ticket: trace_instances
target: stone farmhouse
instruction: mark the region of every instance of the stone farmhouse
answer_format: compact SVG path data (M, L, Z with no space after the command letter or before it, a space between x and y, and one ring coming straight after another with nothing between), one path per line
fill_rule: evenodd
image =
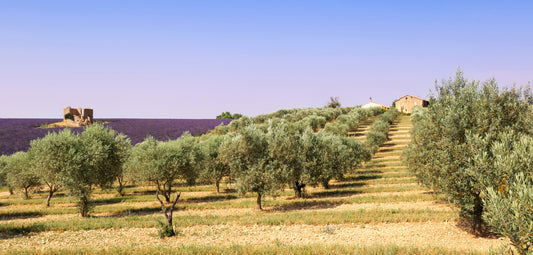
M69 106L63 109L63 118L66 123L67 121L67 124L71 124L76 126L83 126L94 123L93 122L93 109L89 108L72 108ZM66 119L66 114L70 113L74 116L74 120Z
M406 95L395 101L395 106L398 111L404 113L412 113L413 108L416 106L427 107L429 103L427 100L414 96L410 95Z
M370 99L369 103L366 104L361 106L361 108L365 108L380 107L383 109L384 109L388 110L390 107L391 106L387 106L376 102L373 102L371 96Z

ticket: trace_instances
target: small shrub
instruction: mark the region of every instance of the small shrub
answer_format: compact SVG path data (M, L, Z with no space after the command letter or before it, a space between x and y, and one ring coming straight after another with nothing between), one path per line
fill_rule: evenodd
M168 224L167 223L160 220L158 220L159 227L159 231L158 234L159 238L171 237L177 235L181 234L180 233L179 231L175 232L173 225L172 227L168 226Z
M335 231L335 228L328 225L329 226L327 226L323 228L322 227L322 232L328 234L333 235Z
M72 113L68 113L64 115L64 118L67 119L74 120L74 115Z

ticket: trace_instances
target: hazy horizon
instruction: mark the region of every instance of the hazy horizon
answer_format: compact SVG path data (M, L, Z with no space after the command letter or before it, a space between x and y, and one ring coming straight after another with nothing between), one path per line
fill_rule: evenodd
M61 118L62 109L68 106L94 109L96 118L211 119L225 111L252 116L284 109L326 106L330 97L338 97L343 107L366 104L369 99L387 105L407 94L425 98L436 82L453 76L459 66L467 78L484 81L493 77L502 86L523 85L533 80L532 16L533 2L511 1L447 1L443 2L399 1L307 1L303 2L275 1L90 1L5 1L0 4L0 118Z

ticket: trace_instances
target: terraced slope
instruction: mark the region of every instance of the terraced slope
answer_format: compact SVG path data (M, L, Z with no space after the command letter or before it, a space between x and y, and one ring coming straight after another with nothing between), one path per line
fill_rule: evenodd
M164 253L249 254L355 254L451 254L501 252L507 241L498 239L476 238L456 226L458 212L450 207L417 183L401 161L402 150L407 146L411 124L408 116L402 116L390 127L390 140L382 146L370 162L342 180L331 182L331 189L326 190L320 187L307 187L307 199L295 199L292 191L287 189L275 198L266 198L263 211L256 210L254 194L242 198L231 192L216 194L212 185L178 188L183 192L174 219L179 236L160 240L157 236L157 220L162 218L159 206L150 187L133 187L128 189L126 197L120 198L108 191L99 191L95 198L98 204L92 217L84 220L77 216L75 206L69 198L59 196L52 201L53 206L49 208L42 206L46 194L37 195L31 200L22 200L5 192L0 192L0 251L46 253L61 251L65 253L120 253L125 254ZM359 138L363 137L373 120L361 124ZM1 235L16 230L22 234Z
M377 116L372 116L359 123L358 129L355 132L351 132L347 135L350 137L354 137L360 140L361 141L365 141L366 137L366 133L370 130L370 128L374 122L377 118Z
M401 214L417 213L421 210L427 212L431 215L440 215L444 218L430 219L411 217L403 222L397 222L387 221L381 223L377 216L375 221L371 223L373 228L381 232L378 236L388 241L393 240L394 245L406 245L418 247L428 246L445 248L445 249L484 253L490 251L489 247L504 249L506 242L500 239L477 238L457 226L458 211L445 203L442 198L431 194L431 192L418 184L415 177L408 171L406 166L402 161L402 153L410 141L410 135L409 131L412 125L408 116L401 115L390 128L388 141L380 148L371 161L365 164L363 168L358 171L358 178L364 181L364 186L373 187L376 192L371 195L382 198L369 202L368 207L386 209L389 216L396 213ZM364 127L366 132L370 127Z

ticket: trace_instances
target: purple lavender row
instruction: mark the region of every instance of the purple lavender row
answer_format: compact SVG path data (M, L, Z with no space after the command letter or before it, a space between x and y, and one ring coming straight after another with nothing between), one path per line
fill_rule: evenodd
M151 135L156 139L162 141L172 140L178 138L183 132L188 131L193 135L200 135L212 129L221 123L228 125L231 119L98 119L102 121L110 122L106 126L126 135L130 138L133 145L144 140L146 136ZM34 139L43 137L50 132L57 132L65 128L60 127L54 128L40 128L41 125L60 121L62 119L0 119L0 155L9 155L18 151L26 151L29 147L30 141ZM84 128L70 128L76 132L81 132Z

